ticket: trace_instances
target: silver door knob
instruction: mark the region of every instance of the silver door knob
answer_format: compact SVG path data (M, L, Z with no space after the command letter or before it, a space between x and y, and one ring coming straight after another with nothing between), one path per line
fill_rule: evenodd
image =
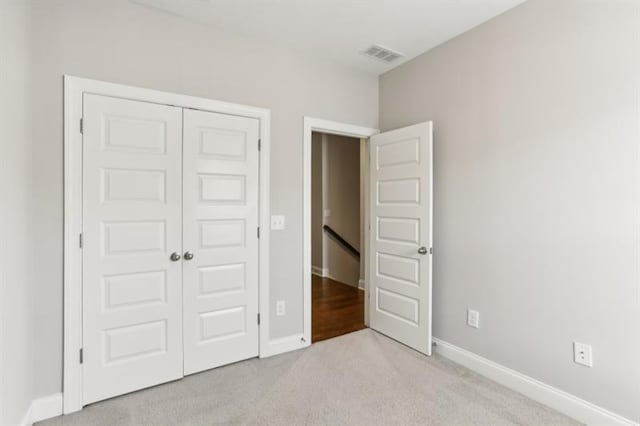
M184 253L184 259L187 260L192 260L194 258L194 254L192 252L188 251Z
M179 253L175 252L170 255L170 260L175 262L180 260L181 259L181 255Z
M422 255L426 255L428 252L427 248L423 246L418 249L418 253Z

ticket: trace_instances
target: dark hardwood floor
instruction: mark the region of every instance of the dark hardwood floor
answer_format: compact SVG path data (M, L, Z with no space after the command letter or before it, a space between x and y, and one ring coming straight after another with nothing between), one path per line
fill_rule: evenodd
M312 275L312 343L328 339L365 328L364 319L364 292L354 287L326 278Z

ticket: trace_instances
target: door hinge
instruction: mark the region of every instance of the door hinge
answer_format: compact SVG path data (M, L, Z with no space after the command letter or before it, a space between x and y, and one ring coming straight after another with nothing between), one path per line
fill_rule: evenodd
M83 364L83 348L80 348L79 353L79 360L80 364Z
M258 313L257 316L257 324L260 325L260 313Z
M261 148L261 140L259 137L258 142L258 149L260 152Z
M83 118L81 118L80 121L80 133L83 134L84 127L83 122Z
M260 236L260 227L257 227L257 237L259 240Z
M79 248L83 248L83 235L81 232L79 235Z

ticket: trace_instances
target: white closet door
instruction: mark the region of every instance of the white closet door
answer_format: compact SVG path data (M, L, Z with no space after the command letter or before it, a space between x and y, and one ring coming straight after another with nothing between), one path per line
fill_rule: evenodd
M252 357L258 356L258 177L259 155L258 146L259 120L192 110L184 110L184 175L183 246L185 251L184 276L184 373L189 374Z
M181 169L182 109L173 107L93 95L84 95L83 174L83 341L84 373L83 404L89 403L183 377L181 261L170 260L171 252L181 253Z
M431 355L431 285L432 197L432 122L427 122L371 136L370 142L371 157L370 172L371 225L369 274L370 304L370 327L423 353Z

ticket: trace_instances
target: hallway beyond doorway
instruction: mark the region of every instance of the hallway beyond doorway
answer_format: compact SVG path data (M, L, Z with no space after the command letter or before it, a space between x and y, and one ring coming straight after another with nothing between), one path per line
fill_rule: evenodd
M359 330L364 329L364 291L328 278L312 275L312 343L328 339Z

